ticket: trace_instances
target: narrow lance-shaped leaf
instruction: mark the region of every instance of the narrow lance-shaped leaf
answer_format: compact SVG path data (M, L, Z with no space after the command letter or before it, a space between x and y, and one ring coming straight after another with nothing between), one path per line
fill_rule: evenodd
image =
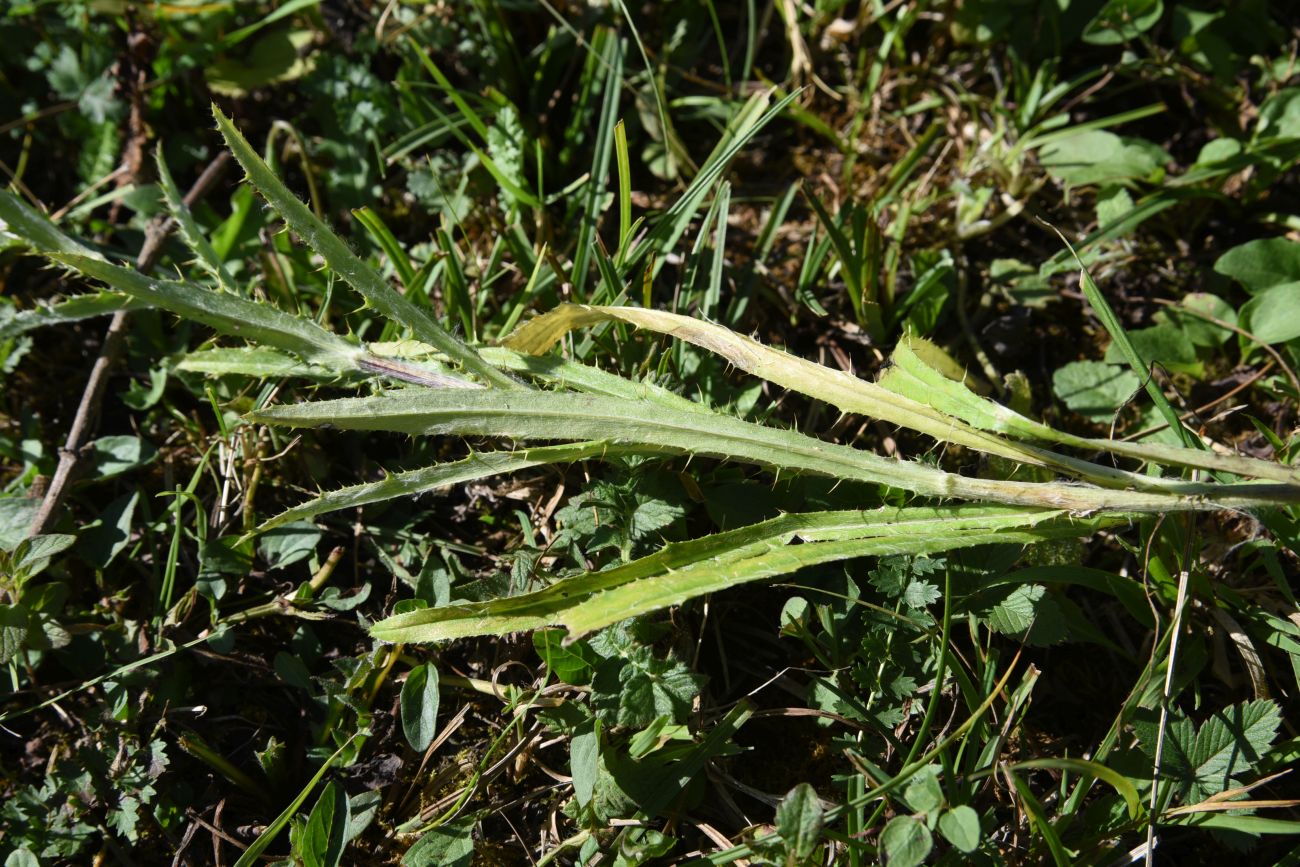
M260 533L284 524L307 519L317 515L407 496L413 496L442 488L542 465L573 462L589 459L601 459L662 450L600 441L540 447L510 452L490 452L473 455L462 460L389 475L378 481L351 486L323 493L312 499L272 517L258 527Z
M479 384L453 377L431 367L408 364L372 355L306 318L291 315L268 304L247 300L232 294L212 291L193 284L157 280L103 260L78 255L46 252L47 257L91 279L97 279L126 294L133 305L157 307L210 326L223 333L251 340L264 345L240 357L237 350L210 350L211 355L198 357L190 369L202 369L206 360L209 373L237 372L252 375L284 375L335 376L349 372L380 376L437 388L480 388ZM303 370L287 358L274 356L274 348L290 352L317 366Z
M50 259L66 266L89 278L99 280L132 297L227 333L291 352L307 360L331 369L349 369L360 352L358 347L304 318L292 315L266 304L250 301L231 294L211 291L195 285L158 280L147 277L134 270L112 264L104 260L69 254L47 253Z
M223 289L232 290L236 284L218 255L200 229L174 180L164 157L162 143L158 142L155 152L155 157L160 183L169 209L179 228L181 237L198 258L199 264L212 275Z
M709 407L683 397L654 383L629 379L593 366L554 356L536 356L501 347L482 347L481 354L493 366L524 375L559 388L617 397L652 400L676 409L706 413L713 412ZM407 360L427 360L437 355L434 348L417 341L400 341L393 343L376 343L368 345L372 355Z
M0 340L7 339L38 328L83 320L93 317L112 314L122 310L132 310L147 309L150 305L146 302L116 293L98 292L72 296L65 300L20 311L0 321Z
M1054 429L976 394L963 384L949 378L923 361L906 339L897 345L892 356L893 364L878 383L881 387L929 405L979 428L1020 438L1041 440L1083 449L1105 451L1146 461L1184 466L1300 485L1300 472L1283 464L1235 455L1228 455L1161 444L1130 443L1116 440L1080 437Z
M28 242L36 251L41 253L54 252L73 254L103 259L102 255L59 230L53 223L38 213L17 197L7 191L0 189L0 223L8 227L9 231Z
M519 439L609 439L617 431L616 442L660 447L667 454L687 453L887 485L923 495L1067 509L1079 512L1110 510L1155 512L1253 507L1300 500L1300 488L1278 485L1185 485L1178 494L1103 489L1089 486L1048 483L1031 484L959 476L917 463L890 459L846 446L825 443L795 432L776 429L717 414L677 411L658 403L587 395L523 392L507 395L487 391L406 389L375 396L274 407L251 414L250 420L299 427L329 426L358 430L385 430L410 434L507 436Z
M516 351L538 354L546 351L570 330L614 319L678 338L720 355L736 367L784 387L830 403L845 412L860 413L924 433L940 441L950 442L1024 463L1054 468L1099 484L1143 490L1179 490L1177 482L1145 476L1092 463L1020 443L1012 442L903 394L789 354L715 324L677 314L631 307L599 307L566 304L525 324L503 342ZM999 407L1004 418L1016 415Z
M969 505L931 508L927 507L789 514L753 525L681 543L671 543L647 557L604 571L575 576L538 591L514 597L421 610L390 617L371 628L375 637L390 641L432 641L473 635L498 634L562 624L578 635L640 613L656 610L723 588L788 573L806 566L873 554L928 553L996 541L1014 543L1085 534L1125 517L1075 519L1059 510ZM796 538L805 544L791 545Z
M188 353L175 367L179 370L215 375L228 375L233 374L257 377L275 377L298 376L324 379L336 376L338 372L300 363L292 356L271 348L261 347L216 347Z
M863 556L912 555L930 554L985 544L1030 544L1050 539L1088 535L1100 525L1116 522L1114 518L1093 519L1082 524L1067 516L1039 526L1031 517L1022 528L1002 523L986 528L957 528L949 527L915 528L910 535L806 544L774 548L721 569L712 563L697 564L649 581L629 583L596 595L565 611L559 622L574 635L584 635L627 618L654 611L739 584L789 574L806 567Z
M476 351L444 330L434 319L393 288L372 268L359 258L283 184L256 153L229 119L214 106L213 113L219 129L236 159L244 169L250 181L293 232L324 259L328 266L386 317L410 328L417 338L432 345L471 372L499 388L518 389L521 385L507 375L487 364Z

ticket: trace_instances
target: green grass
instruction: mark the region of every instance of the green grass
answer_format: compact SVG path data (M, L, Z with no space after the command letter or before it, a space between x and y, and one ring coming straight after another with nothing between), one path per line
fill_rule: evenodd
M7 863L207 863L400 864L1109 864L1128 857L1174 863L1290 863L1300 849L1294 764L1300 633L1295 621L1300 501L1294 430L1300 390L1300 218L1288 211L1300 143L1294 15L1255 4L1228 13L1179 3L820 5L690 2L659 8L480 2L461 8L251 2L137 14L58 3L0 12L0 101L18 121L0 124L0 378L0 660L6 669L0 853ZM91 368L103 317L123 311L130 325L53 531L27 537ZM242 171L187 206L181 192L223 148ZM128 266L164 217L175 223L152 274Z

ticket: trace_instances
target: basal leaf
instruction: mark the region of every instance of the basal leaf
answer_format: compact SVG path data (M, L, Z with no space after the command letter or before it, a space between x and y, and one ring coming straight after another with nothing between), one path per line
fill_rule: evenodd
M575 576L538 591L514 597L421 610L393 616L372 627L372 634L383 640L409 642L527 630L562 624L577 636L638 614L663 608L709 592L788 573L807 566L860 556L906 553L931 553L995 541L1020 542L1087 533L1109 519L1074 520L1059 512L979 506L790 514L751 526L661 548L658 552L612 569ZM799 538L804 544L789 544Z
M282 183L256 153L229 119L214 106L213 111L218 127L235 157L245 170L251 182L297 235L323 258L330 268L379 311L390 319L411 329L416 338L430 344L492 385L507 389L518 389L519 384L484 361L476 351L447 332L423 310L393 288L372 268L359 258Z

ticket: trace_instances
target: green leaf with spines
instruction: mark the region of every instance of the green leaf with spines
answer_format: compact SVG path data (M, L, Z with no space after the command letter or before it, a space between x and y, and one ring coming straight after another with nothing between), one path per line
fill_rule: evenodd
M1184 485L1178 494L1117 490L1051 483L1023 483L959 476L913 462L888 459L863 450L827 443L796 433L724 416L672 410L656 402L559 393L522 392L505 397L486 390L403 389L379 395L267 408L248 415L251 421L305 428L330 427L355 430L384 430L415 435L441 434L503 436L519 439L596 439L618 430L618 441L656 448L663 454L692 454L886 485L928 496L950 497L1075 510L1176 511L1203 509L1212 503L1226 507L1263 505L1300 498L1300 487L1254 485Z
M563 624L578 636L638 614L663 608L709 592L788 573L807 566L870 555L938 553L960 547L996 542L1025 543L1058 536L1082 535L1119 518L1076 519L1059 512L988 506L946 507L789 514L754 525L689 541L665 545L656 553L613 568L565 579L544 589L514 597L416 611L391 617L371 627L374 637L395 642L436 641L472 635L497 634Z
M455 338L430 317L428 313L391 287L376 271L360 259L282 183L256 153L229 119L214 104L213 111L218 127L235 158L244 169L250 181L296 234L323 258L328 266L386 317L409 328L416 338L430 344L492 385L505 389L519 389L520 384L484 361L475 350Z
M160 141L155 150L155 162L158 172L159 180L168 208L176 222L183 240L195 255L200 266L216 280L219 287L227 291L233 291L236 285L235 281L196 222L172 176L164 156L162 145Z

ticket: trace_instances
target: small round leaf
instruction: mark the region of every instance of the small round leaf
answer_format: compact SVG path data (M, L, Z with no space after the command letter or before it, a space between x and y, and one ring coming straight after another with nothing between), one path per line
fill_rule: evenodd
M962 852L967 853L974 851L979 846L980 832L979 814L971 807L963 805L948 810L940 817L938 825L941 834L955 847Z
M931 834L924 822L910 815L896 816L884 828L880 837L880 845L885 855L885 862L888 867L917 867L922 864L932 849L933 841Z

